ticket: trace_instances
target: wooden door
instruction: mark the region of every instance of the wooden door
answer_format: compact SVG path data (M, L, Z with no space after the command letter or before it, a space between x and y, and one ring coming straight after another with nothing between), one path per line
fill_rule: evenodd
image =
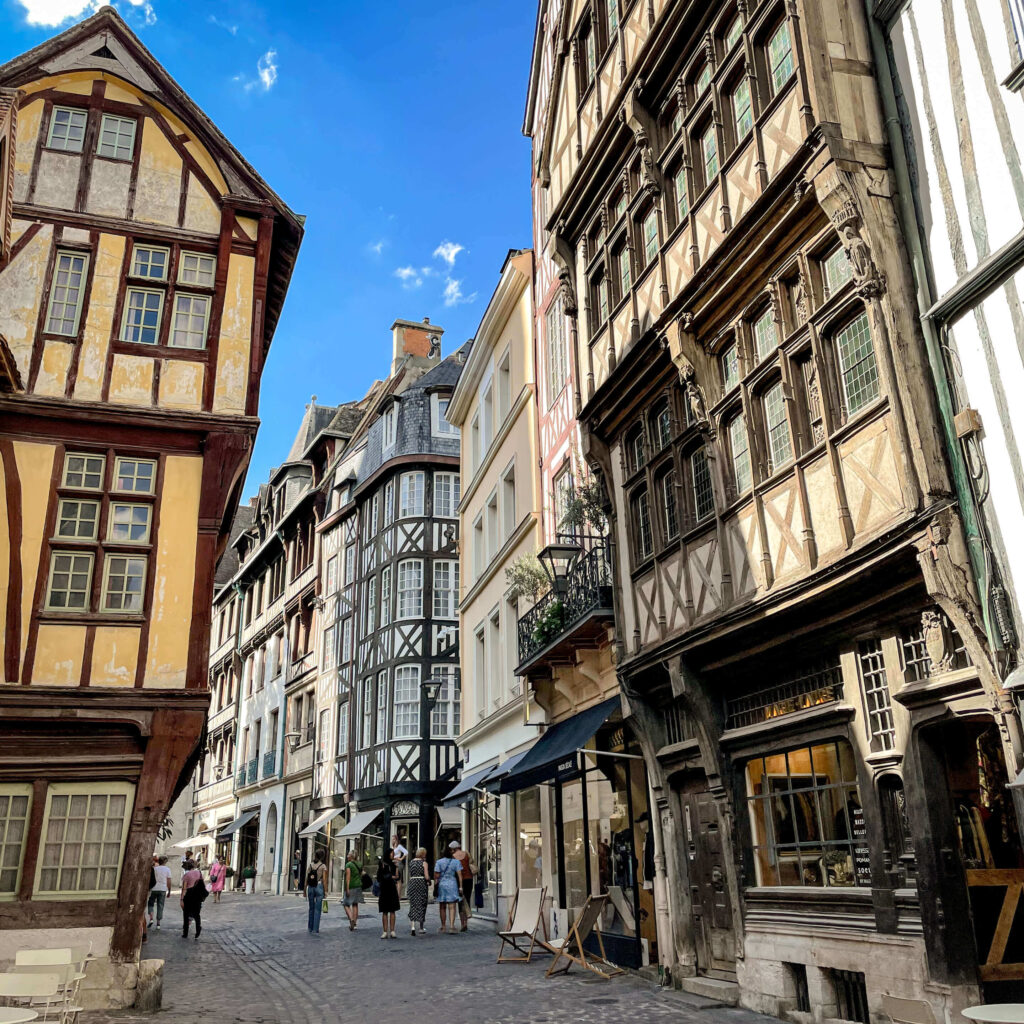
M683 793L684 838L689 871L691 904L699 974L735 980L735 939L730 898L725 867L721 828L717 807L706 787L706 780L687 787Z

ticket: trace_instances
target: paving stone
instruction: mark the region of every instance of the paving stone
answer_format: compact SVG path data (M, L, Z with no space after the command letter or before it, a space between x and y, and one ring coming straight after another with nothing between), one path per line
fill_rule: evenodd
M206 903L201 940L183 939L170 920L162 931L151 931L143 956L163 959L163 1008L156 1016L129 1011L83 1012L80 1024L193 1024L201 1020L216 1020L221 1024L325 1024L336 1021L371 1021L375 1024L625 1024L672 1022L676 1024L778 1024L770 1018L721 1006L701 1007L699 999L662 988L631 973L604 982L575 970L567 976L544 977L550 958L542 955L529 964L496 964L498 941L488 923L473 920L469 932L439 935L437 912L432 906L427 935L411 938L405 913L400 913L398 939L380 941L379 918L365 916L351 933L340 904L333 904L316 937L308 934L306 902L294 896L272 897L226 894L221 904Z

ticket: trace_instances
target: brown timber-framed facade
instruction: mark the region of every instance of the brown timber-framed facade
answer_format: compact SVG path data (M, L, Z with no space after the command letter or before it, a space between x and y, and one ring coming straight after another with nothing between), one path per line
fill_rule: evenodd
M642 746L656 806L656 895L661 961L683 987L717 991L765 1012L800 1011L865 1021L887 993L930 999L938 1012L955 1012L979 995L979 966L1000 955L995 915L976 899L978 886L1015 886L1019 831L1006 785L1019 769L1019 727L988 646L942 446L907 258L901 244L862 4L856 3L580 3L542 5L539 32L554 35L551 96L535 115L535 175L546 215L537 232L558 262L578 315L573 323L585 454L604 482L611 505L617 665L626 719ZM1015 979L1016 965L999 963L1000 978ZM972 930L943 927L952 919L972 921ZM980 822L998 822L996 843Z

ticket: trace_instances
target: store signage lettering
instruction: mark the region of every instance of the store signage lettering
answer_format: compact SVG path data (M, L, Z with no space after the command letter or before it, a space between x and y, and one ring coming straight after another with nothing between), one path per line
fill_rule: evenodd
M854 843L854 863L856 882L858 886L870 887L871 883L870 851L866 842L867 833L863 807L854 807L850 810L852 821L852 831Z

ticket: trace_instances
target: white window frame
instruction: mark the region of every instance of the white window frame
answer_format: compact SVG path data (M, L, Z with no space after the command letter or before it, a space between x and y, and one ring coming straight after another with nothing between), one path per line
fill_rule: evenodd
M459 514L459 505L461 498L461 481L459 472L436 472L433 478L433 514L435 518L457 518ZM442 499L443 484L447 486L448 498Z
M51 113L46 148L57 151L73 153L81 153L84 149L84 140L88 125L88 111L77 107L59 106L53 106ZM57 113L72 115L65 121L60 124L70 129L79 117L82 123L73 126L81 129L81 137L75 141L69 138L70 132L65 132L57 145L56 130L58 123ZM78 145L68 145L67 142L76 142Z
M177 292L174 296L171 325L168 340L168 346L196 351L201 351L207 348L211 302L211 296L185 292ZM197 317L201 318L202 328L197 331L193 325ZM179 319L183 315L188 321L187 327L179 327ZM202 314L195 313L195 303L202 303ZM190 344L192 338L198 338L201 344ZM189 303L187 310L179 307L182 302ZM178 340L179 333L184 335L184 343Z
M336 756L340 757L348 754L349 750L349 731L350 701L348 699L339 705L338 714L338 725L336 735Z
M386 452L395 446L397 438L397 404L392 403L390 407L382 414L382 449Z
M552 406L567 384L567 348L565 326L565 315L561 297L557 295L545 313L545 353L546 357L548 390L547 403L548 407Z
M332 669L336 666L336 657L335 640L337 625L333 624L323 630L323 647L321 663L324 671Z
M431 738L444 739L453 739L459 737L461 721L461 684L459 667L453 663L437 664L432 667L432 677L436 679L443 677L444 681L439 689L437 700L431 711L430 732Z
M326 565L325 576L325 588L326 596L331 596L338 590L338 576L339 558L336 554L328 558Z
M100 501L95 499L74 498L59 498L56 528L53 539L58 543L67 540L97 540L100 511ZM91 519L81 516L83 506L89 506L94 513ZM73 524L74 531L70 533L62 532L62 528L65 523ZM85 535L80 532L81 526L91 524L91 532ZM65 511L65 506L76 506L74 510Z
M170 250L166 247L147 245L134 245L132 253L132 263L130 276L148 281L166 281L170 259ZM158 253L163 256L163 272L159 275L155 275L149 272L153 268L152 254ZM144 261L139 259L144 253L146 257Z
M449 422L445 415L450 403L450 396L433 393L431 397L431 433L436 436L458 436L460 432L459 428Z
M399 665L394 670L392 733L392 739L420 739L421 665Z
M426 475L424 471L414 471L401 474L399 489L399 510L398 519L424 516L425 479ZM418 486L415 486L415 478L418 478Z
M367 636L376 629L376 612L377 580L376 575L372 575L367 582L363 637Z
M420 618L423 614L423 579L424 563L422 557L399 561L397 567L397 600L396 619ZM415 577L415 583L409 584L410 576ZM412 607L407 608L407 595Z
M214 255L207 254L190 251L182 251L180 256L177 280L179 284L188 286L213 288L215 284L217 259ZM195 267L190 269L187 265L190 260L195 260ZM207 264L209 269L203 269Z
M100 610L104 613L116 615L141 615L144 611L146 582L148 573L148 560L146 556L120 552L108 552L104 557L102 591L100 605ZM114 593L119 593L124 599L136 593L126 589L114 592L110 588L110 583L112 563L116 559L123 559L127 562L134 562L141 563L142 568L141 579L141 586L137 593L138 598L138 607L124 607L116 608L108 607L108 598ZM126 571L122 574L126 581L136 575L128 573L126 564Z
M55 255L54 271L50 286L44 334L62 337L74 337L78 334L88 275L90 254L79 250L66 250L58 249ZM66 297L60 300L62 311L59 320L61 325L70 320L71 330L53 328L53 321L58 289L63 288L66 294L71 288L70 282L61 283L58 277L61 273L78 275L78 282L74 289L76 296L74 303L69 303ZM68 260L68 265L62 269L61 264L62 260ZM74 308L71 318L67 315L69 308ZM80 260L81 266L75 263Z
M162 290L133 286L129 286L126 290L120 337L120 341L135 344L157 345L159 341L163 310L164 294ZM155 312L156 316L153 324L146 323L146 316ZM142 335L149 330L153 332L152 340L148 340ZM140 297L143 305L134 305L132 301L134 297ZM155 311L147 300L153 298L157 299ZM141 314L141 321L135 321L131 314ZM138 332L138 337L131 337L130 332Z
M5 812L0 818L0 876L14 870L14 882L12 890L0 889L0 902L12 901L18 898L21 883L25 849L26 849L33 804L33 787L31 783L0 783L0 800L5 800ZM24 817L12 817L11 812L13 800L26 797L26 808ZM17 845L19 851L16 865L7 865L8 855L7 850ZM11 838L17 830L11 827L12 822L22 822L20 838Z
M91 608L91 599L93 575L95 571L95 555L93 551L73 550L52 550L47 583L45 608L50 611L77 613L88 613ZM62 575L83 575L87 576L84 605L53 604L54 584L57 558L69 557L73 559L82 558L87 559L88 569L75 569L73 561L71 568L66 573L62 571ZM68 589L60 592L68 595L82 591Z
M108 113L103 113L101 119L100 129L97 135L97 143L96 154L102 158L124 162L132 162L135 147L137 130L137 122L134 118L130 118ZM112 131L115 139L112 146L103 137L108 131ZM104 152L104 146L114 151ZM129 126L129 131L125 134L124 127ZM127 145L122 140L128 139ZM128 151L122 155L123 149Z
M49 783L40 836L40 846L33 887L33 900L57 901L107 899L116 898L123 864L125 847L134 804L135 785L131 783L110 781L70 783ZM43 872L54 865L46 865L46 837L49 833L54 798L66 796L69 800L78 795L116 797L122 795L125 799L125 811L120 834L117 840L118 850L116 872L113 887L93 890L75 890L44 889L42 883ZM96 865L87 862L83 851L82 860L88 869ZM66 845L62 837L60 845L61 852ZM114 839L100 844L113 845ZM82 847L87 844L83 836Z
M155 490L155 483L157 471L157 461L152 459L124 457L117 457L115 461L115 468L112 487L113 492L128 494L153 494ZM152 467L152 471L148 478L152 485L147 489L141 489L134 485L141 479L137 469L141 465L147 465ZM135 467L130 476L134 486L127 488L123 488L119 486L121 479L128 479L128 474L124 472L122 468L125 463L132 463Z
M352 619L350 615L344 619L342 623L341 658L341 664L348 664L352 659Z
M385 485L383 492L383 522L384 526L388 526L394 521L395 513L395 487L394 480L392 477Z
M149 543L151 533L153 508L149 504L110 500L109 505L107 531L107 542L118 544L135 544L144 545ZM116 509L127 509L131 513L128 524L129 538L114 537L114 528L118 525L115 521ZM144 532L138 537L131 536L134 526L143 525L135 522L135 514L139 509L145 512Z
M392 567L389 565L382 567L381 576L380 626L390 625L391 619L392 575Z
M67 452L65 458L61 486L77 490L98 491L103 491L106 464L106 456L79 452ZM82 483L71 483L69 477L71 470L70 463L72 459L80 459L85 460L81 470L73 470L82 475ZM98 474L100 482L94 486L85 483L86 476ZM90 463L98 463L98 466L90 466Z
M459 607L460 567L458 560L435 559L433 563L433 618L438 619L457 619ZM447 573L447 579L443 578Z

